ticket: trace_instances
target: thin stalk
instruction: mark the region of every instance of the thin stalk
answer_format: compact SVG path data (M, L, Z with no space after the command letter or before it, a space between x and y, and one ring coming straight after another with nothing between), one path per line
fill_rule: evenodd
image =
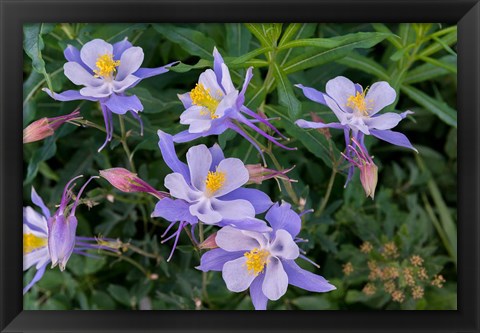
M121 140L122 146L125 152L130 165L131 171L135 173L136 173L136 169L132 158L132 155L127 143L127 139L123 117L119 114L119 120L121 132Z
M317 212L315 212L315 216L321 216L321 215L325 209L331 193L333 186L335 178L337 172L335 168L333 168L332 171L327 187L327 190L320 206Z

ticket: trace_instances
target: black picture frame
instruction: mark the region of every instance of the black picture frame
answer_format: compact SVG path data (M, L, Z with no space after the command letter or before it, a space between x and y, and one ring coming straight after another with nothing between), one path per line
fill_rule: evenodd
M479 234L480 149L479 142L480 116L480 3L475 0L442 1L438 0L387 0L287 1L195 0L121 1L0 0L1 47L0 56L0 141L0 215L0 332L188 332L198 331L301 332L479 332L480 239ZM23 311L22 294L22 158L22 37L22 24L34 22L248 22L445 22L458 24L458 160L458 238L458 311L371 311L367 312L333 311L269 311L265 312L241 311Z

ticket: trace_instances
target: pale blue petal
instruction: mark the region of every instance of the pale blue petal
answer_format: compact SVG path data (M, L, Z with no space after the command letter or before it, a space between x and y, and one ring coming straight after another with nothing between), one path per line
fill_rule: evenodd
M212 163L212 158L211 154L209 150L206 146L202 144L190 148L187 152L186 156L188 165L190 172L191 183L195 189L201 191L205 191L205 182Z
M131 74L132 74L138 70L143 62L144 58L144 53L141 47L132 47L124 51L120 59L120 64L117 68L117 74L115 77L115 81L121 81Z
M293 239L291 234L285 230L281 229L276 231L275 235L275 239L270 245L270 249L271 255L279 258L284 259L292 260L298 258L300 254L298 246Z
M83 62L89 67L93 70L97 69L96 66L97 59L101 56L106 54L113 55L113 46L103 40L99 39L95 39L90 41L83 45L80 51L80 56Z
M168 174L165 178L164 182L164 186L169 190L171 195L176 198L184 200L188 202L192 202L198 200L202 193L191 188L186 182L183 176L179 173L171 173L173 174Z
M346 126L339 123L329 123L327 124L325 123L308 121L301 119L296 121L295 122L296 125L302 128L311 128L313 129L330 128L342 129Z
M98 87L104 85L104 79L96 78L81 65L76 62L68 62L63 65L65 75L69 80L75 84L94 87Z
M394 102L396 98L396 93L394 89L385 81L380 81L382 82L377 82L372 85L369 89L365 97L365 99L371 109L368 110L369 115L373 115Z
M143 79L162 74L168 72L170 67L180 62L176 61L168 64L164 66L155 68L142 68L138 69L135 73L133 73L137 78Z
M265 270L265 276L264 281L262 285L262 292L268 299L273 300L277 300L285 294L287 290L288 286L288 277L284 269L281 261L278 258L270 256L268 260L269 260Z
M391 112L368 118L364 119L366 125L371 129L386 130L390 129L394 127L403 119L401 115L400 114L392 113Z
M125 38L123 40L113 44L113 59L116 60L120 60L121 57L124 51L125 51L133 46L128 40L129 39Z
M225 263L222 270L222 276L229 290L235 292L240 292L244 291L249 288L250 285L255 278L255 275L249 271L246 267L246 257L243 256L239 258Z
M222 187L214 193L214 197L220 197L233 191L237 189L248 182L249 178L249 173L245 166L241 160L237 158L228 158L223 160L219 163L217 168L217 172L222 172L225 176L225 181Z
M23 290L23 295L25 295L33 286L36 283L43 277L47 265L44 265L38 269L32 280Z
M261 234L252 232L249 233L239 229L229 226L225 226L218 231L215 240L216 244L222 249L230 252L241 251L245 252L253 249L262 247L262 245L266 244Z
M211 147L210 146L209 150L212 156L212 163L210 169L210 171L215 171L216 168L222 160L226 159L225 158L224 154L220 146L216 143Z
M342 76L337 77L328 81L326 85L326 91L327 95L333 99L341 109L350 113L352 112L351 108L347 106L349 96L356 96L356 88L353 82L347 78ZM328 98L324 98L327 104L332 109L331 103L329 103Z
M214 71L217 79L217 83L220 85L222 81L222 66L220 65L224 64L224 61L222 57L218 51L216 47L215 46L213 51L214 61Z
M190 96L190 92L187 92L183 94L177 94L177 96L180 100L185 108L186 109L190 108L192 105L192 101Z
M222 220L221 214L214 210L209 199L203 198L191 205L189 209L191 214L197 217L198 219L206 224L216 224Z
M76 62L80 64L86 70L93 75L93 71L85 64L83 62L81 59L80 55L80 51L75 47L71 45L68 45L66 49L64 51L64 55L67 60L71 62Z
M240 219L221 219L223 220L216 225L221 226L219 227L228 226L234 227L241 230L262 233L269 233L273 230L266 223L265 221L252 217Z
M223 63L221 65L222 73L221 82L223 87L226 94L229 94L235 91L235 88L232 82L228 67Z
M108 83L104 83L103 85L97 87L89 86L85 87L80 90L80 94L87 97L92 97L98 99L110 96L112 94L113 90L113 89L112 85Z

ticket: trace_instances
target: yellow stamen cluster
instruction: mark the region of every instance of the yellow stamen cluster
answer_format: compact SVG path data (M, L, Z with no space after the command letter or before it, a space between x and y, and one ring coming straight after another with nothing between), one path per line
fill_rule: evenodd
M367 283L362 290L362 291L365 295L370 296L374 295L376 293L376 289L375 285L371 284L372 283Z
M190 97L192 101L192 104L203 107L201 113L202 115L210 113L210 119L215 119L219 117L215 112L218 106L219 101L214 98L210 93L210 89L205 89L204 85L200 83L197 83L194 89L192 89L190 93ZM208 113L203 110L208 109Z
M410 259L411 264L416 267L418 267L422 266L424 260L419 256L417 255L413 255Z
M412 295L413 299L419 299L423 297L424 295L424 289L420 286L416 286L412 288Z
M446 282L442 275L435 275L433 281L432 279L431 285L436 287L438 288L442 288L444 283Z
M113 60L113 55L111 54L105 54L97 58L96 64L95 64L97 68L94 72L95 73L95 77L111 78L116 70L116 69L120 64L120 60Z
M397 290L392 293L392 297L393 301L400 303L402 303L404 301L405 297L404 293L402 291L398 290Z
M365 96L368 90L368 86L362 93L356 91L356 95L352 95L347 99L347 103L346 106L358 111L363 114L363 115L368 116L368 111L372 109L371 106L373 101L372 100L368 101L366 101Z
M266 249L259 250L258 248L255 248L250 251L243 254L247 259L245 264L248 271L256 276L263 272L265 265L269 263L267 261L270 254Z
M206 188L209 194L212 194L219 190L224 184L226 179L226 175L224 172L216 171L215 172L209 171L207 177L205 181Z
M47 245L47 239L45 238L38 237L30 233L23 235L23 253L26 254L38 249Z
M383 256L386 258L396 258L399 256L397 247L394 242L389 242L385 244L384 243L383 252Z

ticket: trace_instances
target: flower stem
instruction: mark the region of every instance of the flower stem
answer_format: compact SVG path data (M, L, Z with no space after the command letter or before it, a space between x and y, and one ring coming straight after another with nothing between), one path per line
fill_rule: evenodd
M125 152L130 165L131 171L135 173L136 173L136 169L132 158L132 155L129 148L127 143L127 139L123 117L119 114L119 120L121 132L121 138L120 140L122 144L122 146Z
M337 173L336 168L332 168L332 172L330 177L329 182L327 186L327 190L321 204L319 208L315 213L315 216L321 216L321 215L325 209L328 201L331 194L331 190L332 190L336 174Z

